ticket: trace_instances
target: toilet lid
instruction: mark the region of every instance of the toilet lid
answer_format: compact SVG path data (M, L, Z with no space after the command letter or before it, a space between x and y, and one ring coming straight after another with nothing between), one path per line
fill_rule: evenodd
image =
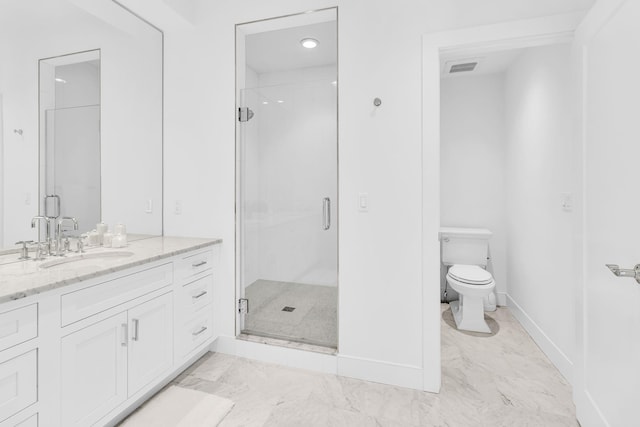
M491 283L493 279L492 275L487 271L476 265L453 265L449 270L448 274L453 278L463 283L482 285Z

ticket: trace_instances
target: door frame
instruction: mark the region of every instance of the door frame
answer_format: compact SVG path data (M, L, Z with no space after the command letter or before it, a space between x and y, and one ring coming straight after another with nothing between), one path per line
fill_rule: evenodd
M444 53L474 53L523 48L573 42L576 30L584 18L584 12L515 21L423 35L422 42L422 106L423 110L422 129L422 226L423 340L423 388L428 391L439 392L441 383L440 297L440 248L438 236L440 224L440 56ZM580 164L575 177L575 189L574 230L581 231L583 220L581 203L582 177ZM582 247L576 238L575 246L577 262L582 262ZM581 299L581 282L577 279L573 285L576 290L576 300ZM576 147L577 154L582 158L581 147Z
M244 316L238 311L239 299L244 297L244 290L242 284L243 274L242 267L244 263L243 238L245 232L242 211L242 197L244 193L244 184L241 180L243 169L240 140L242 136L241 128L238 124L237 110L240 106L246 71L246 63L243 55L245 51L245 36L259 32L290 28L290 22L278 24L276 20L284 18L305 18L309 25L316 22L313 13L334 11L337 28L336 65L336 81L339 89L340 76L339 45L339 6L327 7L283 15L275 16L244 22L236 23L234 27L235 67L235 138L234 203L234 249L234 289L235 337L239 336L244 328ZM340 166L339 157L340 151L339 120L340 95L338 90L336 98L336 174L335 226L337 235L336 255L337 261L336 279L338 290L340 285L340 229L339 225L340 179ZM336 322L338 326L337 335L336 352L339 352L339 320L340 292L338 291ZM243 38L239 37L239 27L249 24L257 24L253 32L243 32Z
M587 302L585 298L587 282L587 269L586 258L588 237L585 229L587 211L584 207L586 190L586 157L587 138L586 123L588 119L586 112L588 69L586 65L589 53L587 45L614 16L618 11L628 0L612 0L608 1L598 1L589 11L576 31L575 38L575 68L580 71L578 81L579 86L577 93L579 98L576 110L577 119L576 134L576 152L580 154L579 170L581 181L581 189L580 198L576 200L576 206L580 206L580 224L576 231L576 268L575 328L576 346L574 365L573 393L577 417L585 427L609 425L587 389L586 374L586 330L588 322L586 318Z

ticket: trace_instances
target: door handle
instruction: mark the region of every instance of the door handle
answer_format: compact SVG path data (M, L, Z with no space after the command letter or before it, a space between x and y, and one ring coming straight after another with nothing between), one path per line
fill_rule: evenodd
M612 264L605 264L615 276L620 277L628 277L635 278L636 282L640 284L640 264L636 264L633 269L621 269L618 265Z
M137 319L132 319L133 327L133 331L132 338L131 336L132 341L138 341L139 339L139 320Z
M127 346L128 338L128 325L127 323L123 323L122 325L121 323L121 328L122 332L121 337L121 346L125 347Z
M331 225L331 202L329 197L325 197L323 200L323 226L324 230L329 230L329 229Z

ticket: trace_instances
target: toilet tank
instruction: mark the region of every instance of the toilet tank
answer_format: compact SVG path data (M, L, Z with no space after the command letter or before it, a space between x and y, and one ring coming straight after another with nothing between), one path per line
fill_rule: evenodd
M476 265L486 267L488 254L488 244L489 240L492 235L491 231L487 229L440 227L439 237L441 244L441 258L444 265L463 264Z

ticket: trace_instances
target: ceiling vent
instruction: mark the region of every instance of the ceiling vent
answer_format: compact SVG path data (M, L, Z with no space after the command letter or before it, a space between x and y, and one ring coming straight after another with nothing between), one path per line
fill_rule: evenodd
M475 70L479 64L480 60L479 58L467 59L469 58L452 61L447 61L444 68L444 73L449 74L454 74L458 73L471 72Z
M466 72L473 71L477 65L477 62L469 62L471 63L457 64L450 67L449 73Z

